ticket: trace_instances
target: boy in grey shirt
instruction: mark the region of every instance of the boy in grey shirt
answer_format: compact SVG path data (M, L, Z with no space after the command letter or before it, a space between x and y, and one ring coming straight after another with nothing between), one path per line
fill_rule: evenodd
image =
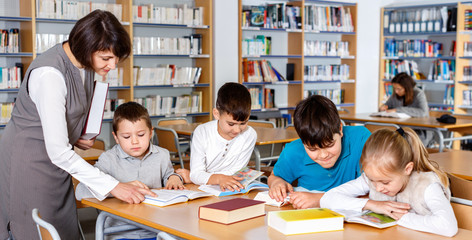
M138 186L146 188L160 188L165 186L166 189L184 189L182 178L178 174L174 173L168 150L154 145L150 144L153 129L149 115L146 109L138 103L133 102L129 102L119 106L114 113L113 124L113 135L117 144L111 149L102 154L95 166L102 171L112 176L121 182L129 182ZM143 230L138 230L121 233L118 235L112 235L109 239L155 239L156 233ZM89 198L93 196L89 189L80 182L76 189L76 197L79 201L83 198ZM125 224L115 220L108 219L105 225L110 226Z

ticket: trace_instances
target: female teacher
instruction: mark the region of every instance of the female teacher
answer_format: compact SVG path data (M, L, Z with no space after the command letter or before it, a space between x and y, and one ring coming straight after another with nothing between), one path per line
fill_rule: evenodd
M127 58L131 51L131 45L129 36L118 20L109 12L96 10L78 21L70 33L68 41L58 44L40 55L33 61L26 72L18 94L11 118L5 129L0 141L0 239L38 239L38 234L31 216L32 208L38 208L43 218L57 228L62 239L79 239L76 207L71 175L89 187L97 198L101 200L110 194L128 203L138 203L144 200L144 194L154 194L147 189L127 183L121 183L90 165L72 150L73 145L86 150L92 146L93 140L80 139L90 105L93 92L93 77L95 72L103 76L116 67L118 61Z

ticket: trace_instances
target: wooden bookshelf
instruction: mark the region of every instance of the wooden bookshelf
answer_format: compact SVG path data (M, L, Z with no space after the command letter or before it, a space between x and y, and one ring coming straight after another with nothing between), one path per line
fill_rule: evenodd
M257 6L271 4L275 2L267 1L238 0L239 38L239 52L238 56L239 82L250 88L257 86L261 89L270 88L275 88L275 108L267 109L268 108L253 109L253 113L268 111L280 111L292 113L295 108L296 104L304 98L305 91L309 90L330 89L344 89L344 94L343 101L337 104L339 109L345 109L351 112L355 112L356 87L356 62L357 36L356 32L357 28L357 3L351 3L324 1L313 1L307 0L286 2L287 5L295 6L300 8L301 25L301 29L276 29L247 27L243 26L243 10L245 6ZM315 31L305 29L305 20L306 16L305 7L310 5L321 6L329 6L349 8L352 18L353 32L329 31ZM254 60L269 60L281 74L286 78L285 65L291 62L294 66L294 78L290 81L268 82L263 82L257 83L244 81L243 59ZM304 79L305 66L310 65L341 65L345 64L349 66L349 81L309 81ZM329 56L309 56L305 55L305 48L304 44L305 40L345 41L349 43L349 57ZM267 35L272 37L272 55L248 56L243 55L243 43L244 39L257 35ZM276 60L278 63L273 64Z
M427 77L430 65L434 63L432 61L440 59L445 60L454 60L455 77L449 80L427 79L416 80L418 86L425 86L425 91L430 107L430 115L434 116L444 114L442 113L471 114L470 108L462 106L463 96L463 90L469 89L472 83L463 81L464 71L463 73L464 66L471 66L472 62L466 57L464 57L464 42L471 41L470 35L472 32L466 31L464 22L466 10L472 10L472 3L456 3L429 4L419 5L402 5L385 7L381 9L380 49L379 94L379 106L386 101L386 93L384 85L387 81L385 77L386 68L385 63L386 59L392 59L385 57L385 39L420 39L431 40L443 43L443 50L442 56L436 57L401 57L393 59L403 59L417 61L420 67L419 72L424 73ZM448 9L457 8L457 27L455 31L437 32L420 32L394 33L384 30L384 15L390 11L409 11L421 9L441 8L446 6ZM445 83L454 86L453 98L453 103L437 102L444 99L446 88L444 87L442 91L438 91ZM456 51L455 56L450 56L450 48L452 41L456 41Z
M115 87L110 87L110 91L109 96L130 101L140 96L142 89L138 86L134 86L133 73L133 66L141 62L164 61L175 63L177 67L198 67L202 68L199 84L190 84L186 86L165 85L147 86L144 94L151 92L156 95L172 96L177 88L177 96L193 91L202 91L202 111L197 113L187 114L171 114L152 116L153 119L165 117L185 117L190 118L197 122L205 122L212 119L211 113L213 102L213 15L213 0L197 0L191 1L189 7L193 4L193 7L203 7L203 27L197 26L192 26L161 24L146 24L133 22L133 5L148 4L150 3L145 1L121 0L115 0L115 4L121 4L122 8L122 23L124 27L129 34L132 42L134 36L139 36L139 28L143 32L152 32L152 36L160 37L161 32L168 31L176 31L172 33L178 37L190 34L202 34L202 47L203 57L187 55L152 55L143 57L132 54L125 60L119 63L118 66L123 68L123 86ZM20 48L21 54L0 54L0 59L8 57L20 57L24 67L23 74L33 60L38 54L36 47L36 36L38 29L42 29L42 33L49 30L52 34L58 32L39 25L42 24L59 24L56 26L72 29L73 25L77 20L52 19L37 18L36 8L38 0L20 0L20 16L0 16L0 22L7 21L19 22L21 42ZM154 3L155 6L176 6L176 4L181 4L170 0ZM109 122L111 119L104 119L104 122ZM6 91L0 91L2 95Z

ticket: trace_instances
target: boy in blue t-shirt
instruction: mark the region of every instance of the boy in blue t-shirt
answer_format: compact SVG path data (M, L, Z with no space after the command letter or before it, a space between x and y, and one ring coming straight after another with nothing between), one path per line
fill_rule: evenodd
M370 135L369 130L362 126L342 126L336 106L328 98L318 95L314 95L298 103L294 113L294 126L300 138L286 145L274 167L273 171L268 179L270 197L279 201L283 201L289 193L290 201L295 208L302 208L319 207L319 201L324 193L301 192L294 192L291 182L298 180L298 186L311 191L315 190L324 192L360 176L361 172L359 162L364 144Z

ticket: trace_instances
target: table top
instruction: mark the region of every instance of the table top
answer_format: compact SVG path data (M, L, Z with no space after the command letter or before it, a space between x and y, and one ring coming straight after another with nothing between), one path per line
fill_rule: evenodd
M372 113L361 113L355 114L352 113L348 114L340 114L340 118L346 121L370 122L387 123L391 123L399 125L411 126L433 128L441 128L450 130L454 132L454 129L467 128L472 127L472 119L467 119L457 118L455 124L449 124L441 123L436 120L436 117L408 118L405 119L384 117L371 117L370 114Z
M128 204L114 198L107 199L103 201L99 201L95 199L85 199L81 202L96 208L140 223L187 239L256 239L260 240L267 239L328 239L332 240L343 239L415 239L420 239L424 240L433 239L451 239L442 236L416 231L399 226L395 226L385 229L378 229L359 224L349 223L344 223L344 231L340 231L286 236L279 232L267 226L267 217L263 216L228 225L198 219L198 207L204 205L236 197L253 198L259 190L253 190L249 194L244 195L221 197L209 197L201 198L165 207L159 207L146 204ZM472 239L472 231L460 229L454 239ZM283 209L291 209L291 206L280 208L265 205L266 212ZM189 189L194 190L198 187L192 184L186 186Z
M256 130L257 136L256 145L262 145L280 143L285 143L293 141L299 138L297 133L293 130L289 130L281 128L274 128L252 127ZM177 134L187 135L191 135L195 129L201 123L188 123L190 124L185 124L167 125L162 127L170 128L176 131Z
M466 151L458 150L456 151L449 151L437 153L430 154L430 159L438 163L441 169L446 172L456 175L465 179L472 180L472 151Z

